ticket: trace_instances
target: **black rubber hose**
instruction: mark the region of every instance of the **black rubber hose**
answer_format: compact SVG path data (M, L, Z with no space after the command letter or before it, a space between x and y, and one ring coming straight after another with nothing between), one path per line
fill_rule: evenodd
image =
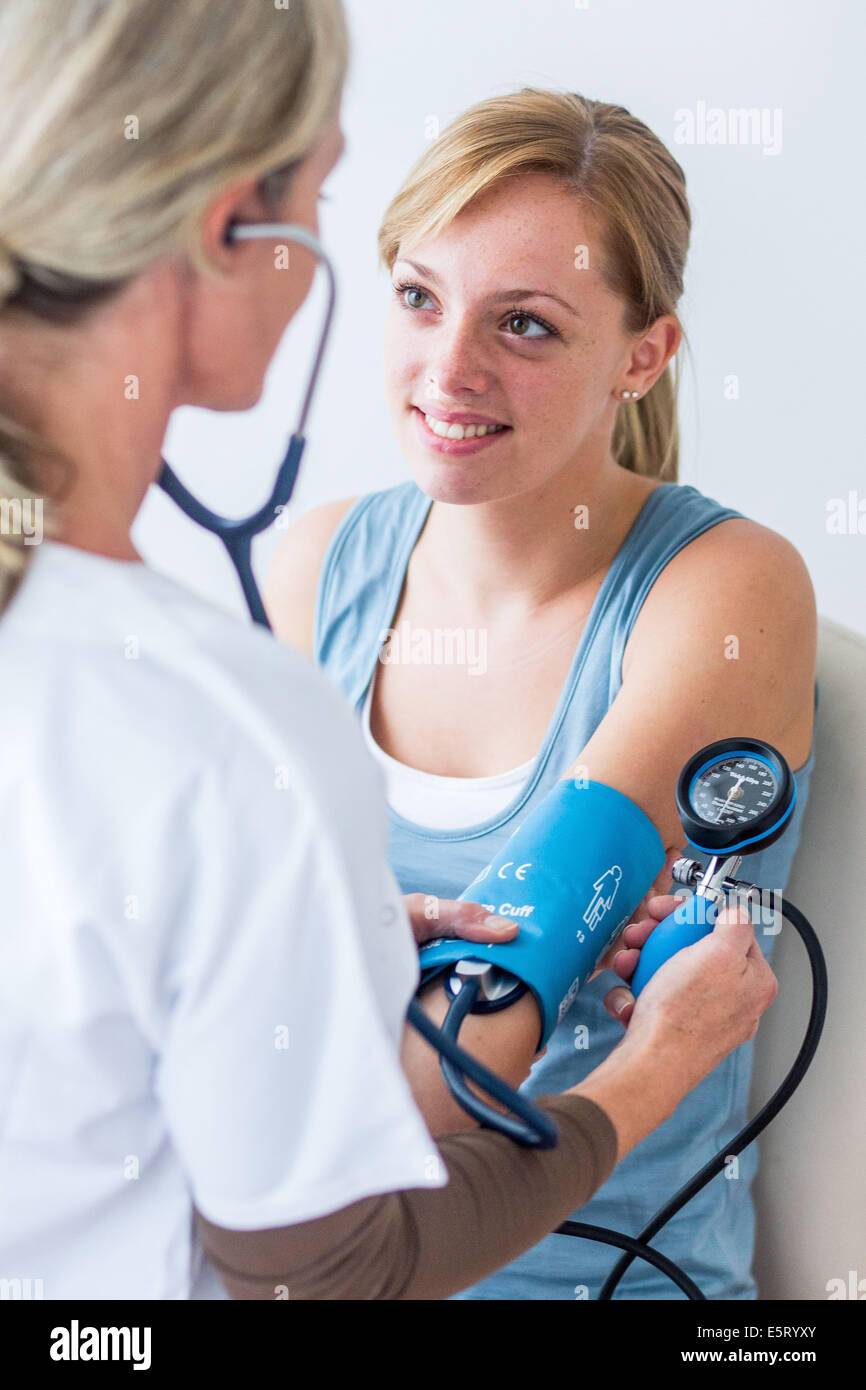
M474 981L463 987L450 1006L441 1030L430 1020L416 998L409 1003L408 1020L440 1055L440 1065L445 1081L458 1103L484 1127L495 1128L522 1146L546 1149L556 1146L559 1136L555 1123L527 1099L458 1045L455 1037L466 1014L470 1011L478 991L478 983ZM505 1116L475 1096L465 1083L467 1076L508 1109L510 1114Z
M723 1169L726 1159L741 1152L770 1122L787 1102L803 1078L815 1054L822 1032L826 1015L828 983L825 959L816 934L805 916L792 904L781 898L781 914L795 927L806 949L812 974L812 1004L805 1036L792 1066L782 1083L753 1119L655 1214L635 1239L645 1245L704 1186ZM628 1251L617 1262L606 1279L599 1293L599 1301L611 1299L614 1290L636 1256ZM569 1230L559 1227L559 1233L572 1234ZM564 1223L565 1227L579 1223Z
M555 1232L617 1246L630 1253L630 1258L641 1257L665 1274L692 1300L705 1300L705 1296L694 1282L668 1257L637 1239L609 1229L585 1223L566 1221Z
M413 1025L440 1054L440 1063L445 1080L458 1103L484 1125L498 1129L525 1146L552 1147L559 1137L555 1127L545 1115L458 1046L456 1037L463 1020L471 1010L478 992L477 981L465 983L449 1009L442 1029L437 1028L414 999L409 1011ZM583 1223L566 1222L560 1231L612 1244L645 1260L667 1275L691 1299L703 1299L704 1295L689 1277L666 1256L632 1237ZM485 1106L465 1085L465 1073L505 1104L513 1105L527 1119L528 1133L506 1116ZM535 1131L544 1128L541 1139L534 1138Z

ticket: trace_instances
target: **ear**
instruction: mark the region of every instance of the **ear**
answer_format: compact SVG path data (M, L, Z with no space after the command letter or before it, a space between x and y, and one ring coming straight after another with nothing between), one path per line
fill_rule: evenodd
M650 373L643 386L644 393L653 385L677 350L682 338L682 328L678 320L672 315L663 315L656 319L643 336L640 345L632 352L630 370Z
M201 244L209 264L221 270L230 270L237 262L237 256L244 247L244 243L234 243L228 240L229 229L236 222L260 221L265 211L258 188L258 181L252 178L230 186L212 199L201 216Z

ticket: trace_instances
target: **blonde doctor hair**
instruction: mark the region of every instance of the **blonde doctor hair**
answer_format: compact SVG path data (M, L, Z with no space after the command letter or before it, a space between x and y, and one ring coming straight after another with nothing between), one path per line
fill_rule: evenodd
M489 98L470 107L447 126L410 170L382 218L378 239L380 260L390 272L402 246L437 236L474 198L508 178L519 200L522 171L541 170L556 176L601 227L601 272L607 287L625 301L625 331L639 334L663 314L677 317L692 224L683 170L659 138L623 107L569 93L525 87L518 92ZM639 401L623 404L617 412L611 447L616 462L632 472L666 481L677 481L679 439L677 409L680 366L678 354Z
M338 107L348 65L348 40L341 0L8 0L2 0L0 24L0 613L8 605L23 579L33 546L25 540L21 509L40 504L43 534L55 533L57 492L45 496L49 463L69 472L71 460L47 446L25 420L8 371L15 358L15 323L26 323L29 337L37 321L71 328L124 288L135 275L163 257L184 252L197 272L218 278L199 245L198 221L208 202L230 183L257 177L267 206L277 209L295 166L317 144Z

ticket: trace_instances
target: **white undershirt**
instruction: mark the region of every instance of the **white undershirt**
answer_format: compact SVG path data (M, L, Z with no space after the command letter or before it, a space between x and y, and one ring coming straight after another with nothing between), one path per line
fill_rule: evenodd
M362 715L362 726L365 742L384 773L387 799L392 809L406 820L433 829L454 829L478 824L492 817L512 802L528 778L535 764L534 758L509 771L485 777L465 777L443 776L416 769L392 758L374 740L369 723L375 674L367 689Z

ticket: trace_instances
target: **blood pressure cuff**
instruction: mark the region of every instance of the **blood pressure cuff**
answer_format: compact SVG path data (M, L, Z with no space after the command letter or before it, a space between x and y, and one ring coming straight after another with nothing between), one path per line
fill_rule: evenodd
M628 922L663 867L666 857L662 840L650 819L628 796L604 784L582 779L565 779L521 822L494 860L483 869L458 899L482 902L489 912L519 923L517 938L497 945L442 938L427 943L419 954L423 984L460 960L470 959L493 963L525 982L536 998L542 1018L541 1048L546 1042L602 956Z

